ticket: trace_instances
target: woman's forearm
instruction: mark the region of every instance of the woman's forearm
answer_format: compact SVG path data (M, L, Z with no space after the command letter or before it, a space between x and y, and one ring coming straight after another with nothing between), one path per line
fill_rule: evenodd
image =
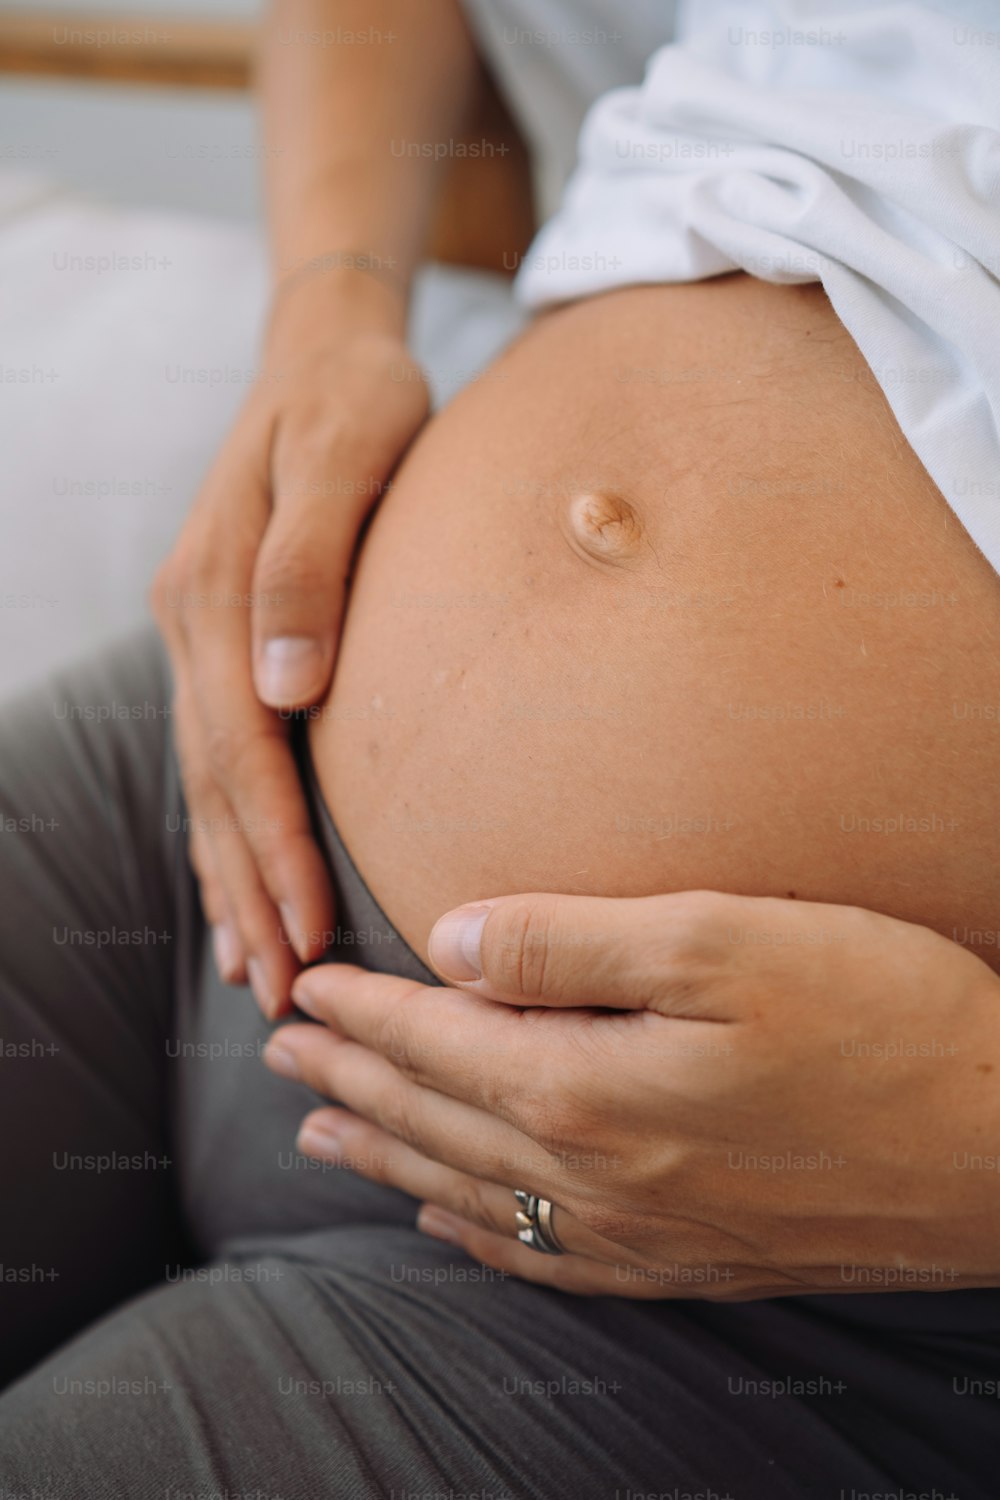
M314 260L323 266L320 282L339 282L339 255L350 275L349 255L362 254L405 291L425 241L442 157L436 146L462 128L476 73L476 52L457 0L273 0L265 23L259 70L265 145L267 191L274 277L277 283ZM353 277L371 284L376 299L379 277Z
M263 348L264 378L255 384L154 587L154 606L172 661L182 774L196 829L191 846L219 971L227 982L251 981L260 1006L272 1016L285 1003L298 965L321 951L306 935L332 921L332 894L323 860L309 833L308 815L284 724L273 713L314 704L329 682L352 555L363 521L428 413L428 388L405 346L409 279L424 242L433 196L435 162L448 158L433 139L460 127L475 70L475 52L455 0L275 0L264 28L261 77L275 290ZM196 605L201 593L246 599L249 609L206 611ZM264 829L282 830L282 850L261 841ZM226 837L208 835L224 808Z

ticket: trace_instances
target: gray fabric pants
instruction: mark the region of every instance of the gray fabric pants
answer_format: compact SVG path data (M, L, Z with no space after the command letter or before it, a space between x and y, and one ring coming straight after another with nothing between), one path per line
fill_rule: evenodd
M293 1134L315 1096L268 1073L258 1058L268 1032L247 992L227 990L213 979L185 848L184 811L170 754L169 682L153 636L141 636L6 709L0 737L0 1291L4 1392L0 1398L0 1497L312 1500L316 1497L637 1500L639 1495L743 1500L919 1494L977 1500L994 1495L999 1405L974 1391L999 1388L1000 1294L895 1294L741 1304L572 1298L500 1276L415 1231L412 1199L296 1155ZM338 953L376 968L430 978L367 893L322 809L315 813L334 873L345 940Z

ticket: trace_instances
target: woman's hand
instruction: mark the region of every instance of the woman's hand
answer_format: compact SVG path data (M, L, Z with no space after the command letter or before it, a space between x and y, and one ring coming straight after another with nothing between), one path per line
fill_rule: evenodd
M430 954L438 970L463 988L436 988L333 964L300 974L292 997L325 1025L290 1025L277 1032L266 1055L270 1066L343 1103L309 1115L299 1137L300 1150L335 1160L423 1199L420 1226L497 1268L576 1293L744 1299L798 1293L1000 1285L1000 980L977 958L932 931L855 908L697 892L628 900L533 895L505 898L452 912L435 927ZM542 1255L515 1240L515 1187L552 1199L563 1257Z
M428 411L427 382L403 345L401 293L358 270L336 271L322 279L307 279L279 294L259 381L213 466L177 542L154 584L153 605L174 671L176 737L191 824L190 848L221 974L229 982L250 981L261 1008L273 1018L287 1005L290 984L300 964L318 956L333 918L330 882L316 846L288 741L289 711L316 703L330 682L350 565L360 527Z

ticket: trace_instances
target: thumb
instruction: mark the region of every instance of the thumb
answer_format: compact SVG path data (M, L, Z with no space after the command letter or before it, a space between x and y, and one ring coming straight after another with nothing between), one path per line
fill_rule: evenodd
M693 978L704 975L711 960L717 960L731 897L698 891L638 898L608 898L536 893L497 898L456 908L439 919L428 938L428 953L433 966L447 982L495 1000L550 1006L596 1006L617 1009L656 1009L677 1014L700 1015Z
M360 525L368 507L322 494L323 481L299 480L291 494L276 493L275 505L255 566L252 602L254 683L258 695L264 704L277 709L305 708L324 694L332 673L348 575Z

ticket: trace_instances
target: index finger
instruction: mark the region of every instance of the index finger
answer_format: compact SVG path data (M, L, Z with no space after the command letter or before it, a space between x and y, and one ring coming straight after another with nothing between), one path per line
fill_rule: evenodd
M273 708L304 708L317 702L328 687L336 654L347 579L359 531L376 493L374 480L355 479L353 468L331 474L303 441L297 478L288 473L288 459L275 467L273 508L254 569L252 624L255 687L262 702ZM354 482L363 498L341 499L340 486L350 494Z
M581 1015L537 1009L522 1011L473 995L338 963L315 966L295 978L292 999L303 1011L390 1061L400 1073L417 1083L504 1119L531 1135L542 1097L556 1099L565 1094L574 1064L580 1064L570 1035Z
M333 919L333 896L329 876L315 838L301 781L289 743L290 724L258 701L251 678L249 618L243 595L220 605L213 629L200 632L191 663L192 679L206 733L211 766L235 814L237 830L249 847L267 893L275 903L296 953L305 963L319 956Z

